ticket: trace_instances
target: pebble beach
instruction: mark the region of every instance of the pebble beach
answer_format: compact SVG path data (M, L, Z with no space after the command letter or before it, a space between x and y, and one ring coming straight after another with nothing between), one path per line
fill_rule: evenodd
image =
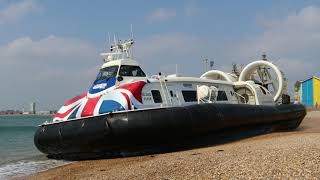
M26 177L16 178L19 179L50 180L61 179L161 179L320 179L320 111L313 111L308 113L299 128L294 131L288 132L278 132L241 139L236 141L188 150L140 156L93 160L80 161L55 168Z

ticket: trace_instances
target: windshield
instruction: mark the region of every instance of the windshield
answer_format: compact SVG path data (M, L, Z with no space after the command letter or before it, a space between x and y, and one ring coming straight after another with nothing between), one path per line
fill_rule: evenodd
M122 76L129 76L140 77L144 77L146 76L144 72L143 72L139 66L132 66L126 65L122 65L120 68L119 75Z
M118 67L119 66L109 66L111 67L106 67L102 69L101 68L96 78L96 82L98 80L108 79L112 77L115 77L117 75Z

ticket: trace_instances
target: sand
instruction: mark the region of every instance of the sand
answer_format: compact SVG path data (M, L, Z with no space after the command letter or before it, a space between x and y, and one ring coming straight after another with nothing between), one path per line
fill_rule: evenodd
M123 158L81 161L42 172L20 179L35 179L39 180L58 179L320 179L320 112L309 112L303 122L297 130L292 132L279 132L257 136L213 146L183 151Z

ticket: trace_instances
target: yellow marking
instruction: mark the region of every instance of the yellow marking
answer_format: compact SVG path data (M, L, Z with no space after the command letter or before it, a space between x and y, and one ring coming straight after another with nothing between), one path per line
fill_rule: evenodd
M313 99L314 97L314 106L316 106L320 107L320 78L314 77L313 78L313 93L314 91L313 95L314 93Z

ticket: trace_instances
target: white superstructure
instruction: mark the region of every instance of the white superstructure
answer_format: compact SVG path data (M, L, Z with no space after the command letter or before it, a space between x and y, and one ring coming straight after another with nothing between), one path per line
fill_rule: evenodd
M58 112L55 116L54 121L74 119L99 115L112 112L140 110L159 108L166 108L180 106L186 106L194 104L207 103L246 104L253 105L275 105L279 103L284 92L286 82L282 72L272 63L264 59L255 61L244 67L242 71L238 73L230 73L217 70L211 70L205 73L200 77L186 77L175 75L166 76L161 73L151 76L147 76L136 61L132 57L131 47L134 43L132 39L123 42L119 41L111 46L110 52L102 53L103 63L96 78L88 92L69 100Z
M142 106L146 108L161 106L161 107L176 106L207 102L214 103L241 103L255 105L273 105L280 100L283 92L284 82L284 78L282 72L271 62L265 60L259 60L249 64L242 71L239 76L234 74L217 70L211 70L205 73L200 77L184 77L173 75L165 76L160 74L149 77L145 75L140 67L138 62L132 59L131 53L130 49L134 43L132 39L122 43L121 41L111 46L109 53L101 53L105 63L101 67L101 69L114 66L120 67L116 75L117 81L117 86L136 81L144 80L149 81L142 90ZM142 71L141 75L131 74L130 69L126 72L130 75L124 75L121 68L125 66L128 67L135 67ZM210 95L215 94L211 98L203 97L204 94ZM275 71L275 76L270 72ZM209 92L203 92L207 90Z

